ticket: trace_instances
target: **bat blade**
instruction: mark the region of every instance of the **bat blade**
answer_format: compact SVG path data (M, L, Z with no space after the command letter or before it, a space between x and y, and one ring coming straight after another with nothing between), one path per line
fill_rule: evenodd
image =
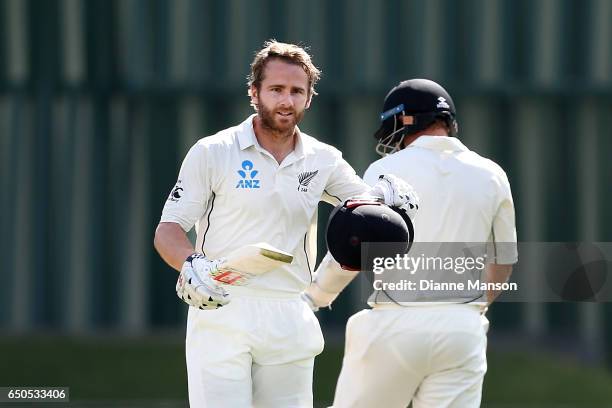
M293 257L291 254L275 249L260 247L260 254L265 257L281 263L288 264L292 263Z
M258 243L241 247L233 251L226 257L226 261L220 266L218 271L213 274L213 278L222 283L233 285L244 285L251 278L265 273L282 266L290 264L293 260L293 256L291 254L274 247L266 243Z

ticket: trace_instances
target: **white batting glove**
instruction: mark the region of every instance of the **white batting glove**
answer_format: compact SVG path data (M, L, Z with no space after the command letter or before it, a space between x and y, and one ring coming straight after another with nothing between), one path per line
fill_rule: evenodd
M214 260L209 260L202 254L195 253L188 257L183 265L177 281L176 288L177 296L189 305L202 310L207 310L216 309L227 304L230 301L225 290L212 279L211 274L216 272L220 264L224 262L224 259Z
M412 186L403 180L391 174L379 176L379 180L372 188L369 193L375 197L383 199L385 204L393 207L397 207L405 212L411 220L414 220L419 208L419 198Z

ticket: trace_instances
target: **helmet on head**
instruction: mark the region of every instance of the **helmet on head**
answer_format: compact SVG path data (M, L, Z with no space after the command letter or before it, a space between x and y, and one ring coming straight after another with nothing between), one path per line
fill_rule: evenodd
M401 149L401 143L405 136L418 132L425 129L438 119L445 121L449 130L449 136L456 136L458 132L455 106L452 99L445 89L434 81L423 79L411 79L400 83L392 89L385 98L382 112L380 116L381 125L374 136L378 141L376 152L383 156Z
M394 256L398 253L402 254L407 253L414 238L413 224L407 214L396 208L387 206L379 201L371 199L351 199L337 206L332 212L329 219L326 232L327 247L334 259L346 269L353 270L361 270L362 256L362 243L385 243L385 253L380 253L379 247L376 256Z

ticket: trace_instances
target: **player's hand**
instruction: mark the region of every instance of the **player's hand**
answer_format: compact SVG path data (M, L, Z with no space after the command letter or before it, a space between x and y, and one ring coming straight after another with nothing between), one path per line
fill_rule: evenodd
M209 260L202 254L193 254L185 260L177 281L176 288L177 296L189 305L202 310L207 310L216 309L227 304L230 301L225 290L212 279L211 274L216 273L220 265L225 260Z
M415 219L419 206L419 198L412 186L401 179L391 174L381 175L378 181L374 186L369 193L375 197L383 199L385 204L393 207L397 207L405 212L411 220Z

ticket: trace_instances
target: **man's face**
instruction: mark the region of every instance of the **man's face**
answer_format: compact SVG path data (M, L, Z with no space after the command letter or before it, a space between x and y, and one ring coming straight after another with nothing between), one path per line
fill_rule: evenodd
M301 66L284 62L278 59L269 60L264 69L264 77L259 90L255 87L251 88L252 101L258 108L258 112L263 126L277 132L284 132L291 131L302 119L305 111L310 105L311 97L309 90L308 78L305 71Z

